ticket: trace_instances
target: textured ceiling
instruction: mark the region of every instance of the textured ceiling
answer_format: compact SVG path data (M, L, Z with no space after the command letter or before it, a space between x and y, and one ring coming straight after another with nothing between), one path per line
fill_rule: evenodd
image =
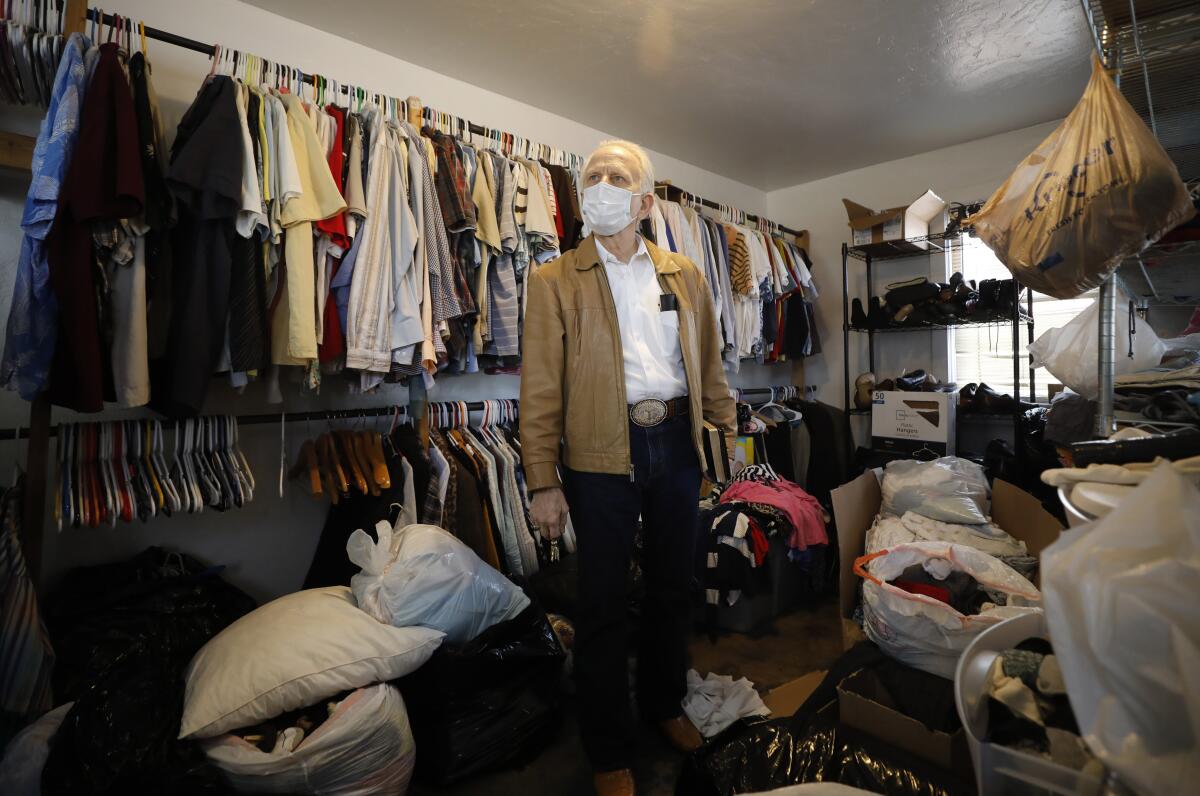
M324 0L248 0L251 4L644 145L760 189L769 190L1058 118L1073 106L1087 80L1090 41L1080 4L1074 0L596 0L404 0L359 0L334 4Z

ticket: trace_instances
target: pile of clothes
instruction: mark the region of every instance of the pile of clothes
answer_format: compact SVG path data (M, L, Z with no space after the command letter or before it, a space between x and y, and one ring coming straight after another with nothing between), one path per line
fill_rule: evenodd
M766 463L745 466L733 476L729 483L702 503L700 526L706 537L704 576L705 598L710 609L722 604L734 605L742 595L753 596L766 586L763 567L768 554L769 538L778 537L786 541L788 560L802 566L811 567L822 562L822 554L829 541L826 525L828 516L818 501L796 483L781 477Z

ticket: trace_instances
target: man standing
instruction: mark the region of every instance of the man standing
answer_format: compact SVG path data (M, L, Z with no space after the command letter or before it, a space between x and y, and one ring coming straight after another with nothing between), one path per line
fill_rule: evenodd
M710 291L697 267L687 258L659 248L638 235L638 225L653 206L654 174L646 152L628 141L608 141L590 155L582 173L582 215L593 233L574 250L530 273L522 350L521 411L523 457L534 524L550 539L561 534L569 509L576 535L579 560L575 655L582 738L600 794L632 794L632 716L628 688L627 579L639 517L642 524L642 565L646 588L637 643L637 694L641 718L657 722L674 746L686 751L700 746L700 734L682 713L681 700L685 694L691 586L695 570L703 419L731 433L735 425L735 407L728 391Z

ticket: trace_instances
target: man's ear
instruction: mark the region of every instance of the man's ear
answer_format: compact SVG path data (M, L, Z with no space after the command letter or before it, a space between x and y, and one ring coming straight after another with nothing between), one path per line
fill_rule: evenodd
M637 220L645 219L650 217L651 209L653 205L654 197L652 193L639 196L640 206L637 215Z

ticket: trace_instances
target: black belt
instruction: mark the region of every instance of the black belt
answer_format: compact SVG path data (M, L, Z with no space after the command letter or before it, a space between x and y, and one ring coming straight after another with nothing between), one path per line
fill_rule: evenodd
M665 400L653 398L644 399L628 406L628 413L630 421L638 426L646 428L655 427L666 421L675 417L686 415L689 410L689 402L687 396Z

